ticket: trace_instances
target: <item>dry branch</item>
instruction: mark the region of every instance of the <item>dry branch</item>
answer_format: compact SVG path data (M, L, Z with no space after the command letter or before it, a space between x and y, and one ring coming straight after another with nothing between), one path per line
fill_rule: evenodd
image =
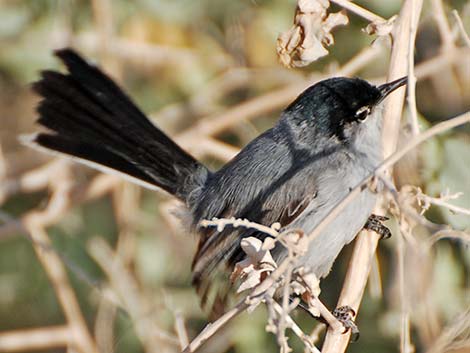
M100 266L106 274L109 280L112 289L119 299L120 304L130 316L135 326L136 332L144 346L147 352L159 352L162 346L167 345L178 345L179 341L175 336L159 328L154 320L157 318L152 315L150 310L139 289L138 284L130 272L124 265L119 257L115 255L113 251L105 241L100 238L96 238L91 240L88 246L89 253Z
M17 330L10 332L0 332L0 352L21 352L33 350L40 350L60 348L64 348L74 344L73 343L70 338L74 336L68 324L63 326L49 327L44 327L33 329L21 330Z
M331 0L331 2L336 3L336 4L353 13L371 22L382 23L386 22L386 19L385 19L366 9L350 1L346 0Z
M456 10L453 10L452 13L456 21L460 32L465 44L469 49L470 47L470 38L464 27L463 23L461 18Z
M184 146L193 145L196 139L200 139L203 136L213 136L230 128L242 122L283 107L296 97L299 93L310 85L322 79L327 78L328 75L321 75L299 83L293 84L281 89L267 93L242 103L223 112L212 115L200 120L190 128L181 134L177 135L176 140ZM335 76L348 76L352 75L367 65L374 59L378 57L381 51L381 46L372 46L365 49L353 58L335 73Z
M24 222L26 227L29 231L34 249L51 282L67 321L72 338L71 345L78 351L82 353L99 353L89 332L82 314L75 294L68 280L67 274L62 262L58 255L52 251L48 251L44 248L51 248L51 243L49 237L43 228L42 221L43 217L47 218L47 211L44 213L31 213Z

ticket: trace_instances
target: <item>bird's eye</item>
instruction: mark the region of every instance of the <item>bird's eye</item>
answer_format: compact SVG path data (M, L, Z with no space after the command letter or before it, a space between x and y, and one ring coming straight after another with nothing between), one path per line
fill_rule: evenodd
M355 114L355 118L361 122L365 120L370 113L371 112L371 108L368 106L363 106L357 110Z

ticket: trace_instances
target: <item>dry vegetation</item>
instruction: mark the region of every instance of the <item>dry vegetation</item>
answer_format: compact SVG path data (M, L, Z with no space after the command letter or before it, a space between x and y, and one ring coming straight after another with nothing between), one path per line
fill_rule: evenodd
M292 28L295 3L283 1L263 2L95 1L0 1L0 111L2 118L0 145L0 352L32 351L57 352L247 352L298 351L330 353L349 352L398 352L461 353L470 351L470 135L470 40L468 36L470 2L433 0L355 4L344 0L321 1L299 0ZM282 108L307 86L327 76L360 76L377 83L409 75L408 92L389 97L384 112L385 162L349 194L312 234L279 234L275 225L266 227L239 220L207 220L206 225L256 227L272 236L264 243L246 242L248 258L244 274L239 302L217 321L209 324L190 285L190 266L195 240L183 232L171 211L178 205L167 197L146 191L110 176L96 173L61 159L52 159L19 145L15 136L33 130L35 99L26 85L37 77L37 69L53 65L50 49L72 45L89 57L98 58L101 66L126 87L153 120L193 154L215 168L235 155L241 146L271 125ZM320 301L318 281L294 267L302 248L366 186L373 187L378 178L386 184L376 213L389 215L393 238L381 243L377 253L378 234L363 232L341 256L329 277L321 283L321 298L329 307L349 305L358 313L361 340L349 346L349 334L343 334L332 316L328 331L287 301L291 290L303 291L312 312L328 314ZM289 249L289 257L278 265L269 260L269 247L278 240ZM279 302L273 299L274 288L281 288L285 294ZM283 65L307 69L284 69L277 63L276 50Z

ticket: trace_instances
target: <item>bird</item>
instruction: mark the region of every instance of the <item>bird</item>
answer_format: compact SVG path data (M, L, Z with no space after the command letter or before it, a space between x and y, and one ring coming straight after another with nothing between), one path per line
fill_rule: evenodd
M318 224L345 196L377 167L383 160L381 143L383 102L388 95L406 83L406 77L376 86L360 78L334 77L317 82L305 90L282 111L276 124L248 143L237 155L218 170L212 170L189 154L150 121L123 90L97 66L88 62L72 48L56 50L55 54L65 65L67 73L50 70L41 71L41 78L32 85L33 89L41 98L37 108L37 123L46 129L23 138L23 142L37 149L62 155L105 172L116 173L133 182L152 190L161 190L181 201L181 217L188 230L197 235L198 243L192 266L192 281L202 297L207 297L215 274L228 272L247 255L241 249L242 238L253 237L264 240L267 235L257 230L228 227L220 231L200 226L201 221L217 218L240 218L268 226L278 222L281 232L299 228L306 234L312 232ZM370 220L377 196L372 190L365 190L354 200L317 236L309 244L298 264L307 266L319 278L326 277L343 247L352 241L364 226L377 227L377 218ZM273 251L273 257L277 262L286 256L286 250L278 245Z

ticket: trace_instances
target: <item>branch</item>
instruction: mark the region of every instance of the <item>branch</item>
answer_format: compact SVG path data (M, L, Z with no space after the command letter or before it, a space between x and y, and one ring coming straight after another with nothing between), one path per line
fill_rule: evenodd
M281 109L288 104L304 89L314 83L329 76L325 74L308 79L262 95L227 109L223 112L210 115L200 120L190 128L175 136L175 140L183 147L189 150L200 149L205 153L214 140L204 141L201 146L201 137L206 136L214 136L231 128L241 123L252 119L258 116L269 113L277 109ZM438 71L444 66L450 65L455 62L465 61L470 53L469 49L456 49L455 51L449 52L444 52L420 64L415 68L415 72L418 79L423 79ZM359 71L379 56L381 52L381 45L374 45L365 49L347 63L339 70L335 72L335 76L350 76ZM402 69L390 77L398 78L405 75L407 64L403 59L407 54L403 52L401 57L396 59L403 63ZM228 158L237 151L231 148L225 149L221 154L215 156Z
M63 348L68 346L74 342L71 341L72 331L68 325L62 325L64 326L46 327L23 330L17 330L9 332L0 332L0 352L21 352L35 350L41 350Z
M461 19L461 18L456 10L453 10L452 13L456 21L460 32L466 46L470 48L470 38L464 27L463 23Z
M331 0L331 2L336 3L336 4L353 13L371 22L383 23L387 21L387 20L364 8L352 2L345 0Z
M88 331L86 323L79 306L78 301L68 279L66 271L60 258L55 252L49 251L45 251L45 247L50 247L51 243L49 238L42 225L42 218L47 219L47 210L42 213L38 212L30 214L24 222L31 236L34 249L52 284L72 334L73 344L77 351L84 353L97 353L98 351L92 338Z
M361 232L357 239L341 294L337 306L350 305L357 313L362 298L369 273L375 257L375 253L378 243L379 236L372 232ZM393 43L388 81L406 75L407 63L401 58L406 57L410 49L411 29L417 23L413 24L413 20L417 21L422 4L407 0L404 4L393 32ZM419 138L423 139L423 135L420 135L406 147L399 151L392 154L397 144L401 113L404 99L404 92L402 89L400 93L396 93L385 102L383 131L384 153L388 157L376 171L375 175L384 172L407 152L417 146L420 142L413 146L414 142L418 142ZM328 329L322 351L324 353L340 353L346 351L350 334L344 335L336 335ZM416 14L413 19L412 13Z
M259 115L268 113L276 109L280 109L288 104L303 90L312 84L331 75L322 75L299 83L293 84L275 91L270 92L252 99L227 110L225 112L212 115L200 120L190 128L177 136L176 140L183 145L191 144L198 140L203 136L213 136L228 129L229 128ZM374 59L378 57L381 51L381 47L375 45L365 49L361 52L334 74L338 76L350 76L367 65Z
M131 318L135 326L136 333L145 347L147 352L158 352L163 343L173 346L179 346L179 341L175 336L159 328L154 320L154 316L150 314L145 301L139 290L139 285L128 269L124 265L120 259L103 239L99 238L94 238L87 244L88 252L106 274L108 278L113 291L118 297L122 306Z
M419 134L418 115L416 103L416 77L414 71L414 54L415 42L420 14L422 9L422 0L417 0L416 5L411 7L410 22L410 37L408 49L408 74L407 91L408 93L407 100L410 113L411 130L413 135Z
M442 0L432 0L432 7L434 16L440 35L442 42L442 51L449 51L455 49L455 45L453 36L452 31L446 17L445 12L443 6Z
M76 186L67 191L68 194L66 198L62 197L53 197L48 205L48 212L43 214L41 220L41 224L44 228L58 222L69 209L82 203L96 199L110 192L118 185L123 182L119 178L112 175L103 174L99 174L89 183L85 186L81 185ZM12 218L0 226L0 239L4 238L16 233L28 232L24 225L26 220L36 211L32 211L22 216L20 220ZM47 178L51 179L55 178L60 170L53 166L54 162L51 162ZM55 200L53 204L52 200Z
M182 352L183 353L190 353L194 352L206 341L216 333L222 328L231 320L249 307L245 300L241 300L234 308L230 310L214 322L207 324L205 328L200 332Z
M150 66L159 66L177 63L181 65L187 65L193 63L198 59L195 51L189 48L155 44L154 43L138 42L119 37L114 37L112 42L106 48L110 54L123 60L133 63L137 66L145 65ZM85 35L80 35L74 38L78 46L92 52L100 51L101 40L100 35L89 33Z
M448 194L444 194L437 198L429 196L421 192L421 190L418 190L417 199L418 197L419 202L423 204L424 211L428 209L431 204L432 204L446 208L451 211L451 212L470 216L470 209L457 206L450 203L446 201L459 198L463 193L458 193L450 195Z

